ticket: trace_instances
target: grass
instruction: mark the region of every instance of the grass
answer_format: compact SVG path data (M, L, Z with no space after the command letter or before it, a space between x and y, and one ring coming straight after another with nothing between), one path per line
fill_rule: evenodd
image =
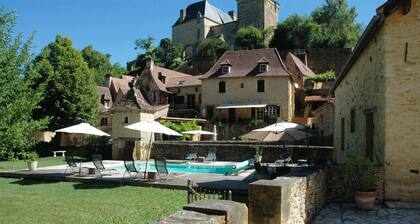
M20 160L16 160L18 161L0 161L0 171L18 170L21 169L27 169L27 165L26 161ZM61 165L65 164L65 162L64 157L47 157L43 158L39 158L38 161L38 167L44 167L48 166Z
M84 183L58 182L44 182L32 180L8 179L0 178L0 223L111 223L145 223L153 221L182 209L182 206L186 204L186 192L181 190L172 190L152 188Z

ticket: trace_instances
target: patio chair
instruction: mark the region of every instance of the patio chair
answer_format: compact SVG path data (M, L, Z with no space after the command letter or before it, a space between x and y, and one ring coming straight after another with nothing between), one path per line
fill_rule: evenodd
M275 165L276 164L284 166L287 164L291 163L292 161L291 154L289 153L285 153L287 154L283 154L281 155L279 160L275 161Z
M124 160L125 171L122 178L122 182L124 179L126 174L128 174L131 179L136 179L136 177L140 178L141 176L140 169L137 169L136 165L135 167L135 161L133 160ZM134 172L134 176L132 175Z
M215 162L216 160L216 150L217 152L216 148L210 148L206 157L204 160L206 162Z
M196 149L194 149L192 153L191 151L186 157L185 160L195 161L197 159L198 155L198 150Z
M78 165L77 164L76 160L75 160L73 155L71 153L67 152L66 154L65 152L65 160L67 164L67 166L64 173L66 174L67 172L67 170L71 170L74 175L76 173L79 172L79 168L80 169Z
M160 180L164 180L165 181L171 178L168 177L173 177L173 174L168 171L167 166L166 159L162 157L160 157L153 159L156 161L154 162L156 170ZM162 174L165 175L165 178L162 178Z
M106 169L104 165L103 164L102 156L100 155L92 155L92 161L95 167L99 172L100 176L102 177L104 176L103 172L107 172L108 171L110 176L112 175L112 171L118 171L115 169Z

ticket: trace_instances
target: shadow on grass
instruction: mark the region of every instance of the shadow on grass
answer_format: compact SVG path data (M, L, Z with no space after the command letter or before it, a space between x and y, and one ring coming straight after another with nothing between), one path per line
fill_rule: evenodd
M21 179L10 183L13 184L17 184L25 186L31 185L46 184L52 184L61 182L62 181L43 180L39 180L25 179Z
M76 190L81 190L98 189L110 189L122 187L121 186L120 184L106 183L88 183L80 182L82 183L77 183L73 185Z

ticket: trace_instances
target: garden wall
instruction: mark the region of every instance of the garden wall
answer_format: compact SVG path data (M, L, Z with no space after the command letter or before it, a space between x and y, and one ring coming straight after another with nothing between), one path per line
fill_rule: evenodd
M178 142L174 141L167 141L163 142L154 142L150 158L163 157L168 159L181 160L185 159L186 155L196 149L198 150L198 155L205 157L209 149L213 147L217 149L217 161L243 161L249 159L254 158L256 148L259 147L264 149L263 158L262 162L274 162L280 158L283 154L292 154L292 159L310 158L314 163L323 164L332 158L332 148L328 147L302 146L288 146L280 145L277 143L236 141L219 141L215 142L211 141L203 142L190 142L182 141Z

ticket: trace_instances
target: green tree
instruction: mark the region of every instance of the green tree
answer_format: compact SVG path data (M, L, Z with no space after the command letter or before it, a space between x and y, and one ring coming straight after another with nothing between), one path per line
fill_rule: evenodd
M246 49L250 50L255 49L266 48L265 37L264 32L257 28L252 26L250 26L239 29L235 36L235 48L239 50L246 50Z
M180 133L183 132L188 131L199 130L200 128L200 127L195 120L192 121L176 123L169 121L161 121L160 123L165 126L176 131ZM180 138L183 140L191 139L192 136L190 135L183 134Z
M104 54L94 49L92 45L88 45L88 46L84 48L81 52L85 62L87 63L89 68L94 76L94 77L96 84L101 85L104 83L104 77L105 75L110 73L114 76L118 77L126 73L126 71L123 67L116 63L117 64L111 64L110 59L111 55L109 54Z
M319 47L317 48L326 47L354 47L358 40L361 34L361 24L355 22L355 19L358 15L355 7L349 8L346 0L326 0L326 2L323 6L316 9L312 12L313 21L318 24L320 28L314 38L313 47Z
M84 61L81 53L77 49L73 48L71 39L66 37L57 36L54 42L45 47L35 59L35 69L38 76L34 88L44 85L46 86L45 98L40 103L40 108L36 110L34 115L38 118L52 117L48 127L49 131L83 122L87 122L93 124L97 124L98 108L98 98L93 75L87 65Z
M170 69L175 69L182 65L182 64L186 62L183 60L183 47L180 45L174 45L172 41L168 38L163 38L160 42L159 46L154 49L152 54L156 64L159 66Z
M198 73L203 73L207 72L210 67L214 65L219 58L225 53L225 51L229 50L229 46L224 40L217 38L207 38L209 39L204 39L200 41L196 44L196 53L192 59L192 63L194 70Z
M137 39L135 42L135 50L137 50L138 51L137 56L137 67L144 67L147 59L153 58L153 50L156 48L153 46L153 42L155 39L152 35L148 35L148 37L144 39L142 38Z
M313 22L312 17L304 17L294 14L285 19L283 22L278 24L273 37L270 43L270 47L274 47L280 50L301 49L310 48L314 39L314 35L317 31L318 25Z
M43 97L43 88L31 90L31 86L36 75L33 70L32 57L30 53L32 42L31 44L32 36L29 40L24 41L20 33L13 39L13 33L16 18L14 12L7 12L0 5L0 103L0 159L12 159L24 154L36 143L36 139L30 138L31 133L41 130L49 123L47 119L34 120L31 115L33 111Z

